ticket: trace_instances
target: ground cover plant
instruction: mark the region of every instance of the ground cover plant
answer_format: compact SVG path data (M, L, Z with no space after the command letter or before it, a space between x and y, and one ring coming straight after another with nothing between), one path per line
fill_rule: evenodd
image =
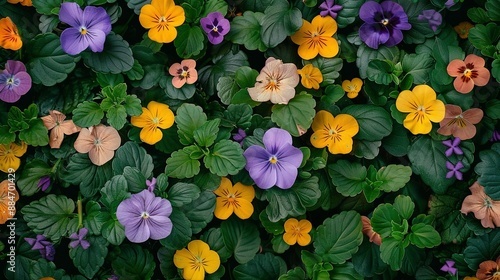
M382 1L318 0L0 0L0 258L5 264L1 273L8 279L338 279L500 279L500 99L500 0L388 0Z

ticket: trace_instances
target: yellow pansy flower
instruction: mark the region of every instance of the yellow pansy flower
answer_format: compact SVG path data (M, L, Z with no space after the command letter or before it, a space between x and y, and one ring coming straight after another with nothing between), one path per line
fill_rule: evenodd
M139 16L140 23L144 28L149 29L148 36L151 40L161 43L171 43L177 36L177 31L175 27L182 25L185 20L185 14L183 8L180 6L175 5L174 0L152 0L151 4L147 4L142 7Z
M142 114L139 116L131 116L131 124L142 129L140 133L140 140L148 144L152 145L158 142L162 139L163 135L162 131L159 129L165 129L169 128L173 125L174 121L174 114L170 109L168 105L154 101L148 102L147 108L142 107Z
M353 78L351 81L347 80L344 80L342 83L342 87L347 94L347 97L351 99L352 99L358 96L358 94L362 88L363 82L361 79L357 78Z
M336 21L331 17L322 17L318 14L312 21L311 23L303 19L303 25L295 34L291 36L292 41L299 46L298 53L301 58L307 60L315 58L318 54L325 58L331 58L338 54L339 50L339 46L337 40L332 37L336 32L338 27Z
M283 236L285 243L289 245L293 245L297 243L301 246L307 246L311 241L311 237L308 233L312 230L312 226L311 222L305 219L299 221L294 218L290 218L285 222L284 226L285 232Z
M253 214L254 210L252 203L251 203L255 196L255 191L253 187L237 183L233 186L230 180L224 177L223 176L220 186L213 192L217 195L214 215L221 220L225 220L234 213L241 219L248 219Z
M340 114L335 117L328 111L321 110L316 115L311 126L314 132L311 136L310 140L312 145L317 148L323 148L328 146L328 151L333 154L347 154L351 152L353 143L352 137L356 135L359 130L359 126L356 120L353 116L346 114Z
M210 249L208 244L200 240L193 240L187 245L187 249L185 248L176 251L173 258L174 265L178 268L183 270L183 275L184 279L199 280L203 280L205 277L205 272L211 274L217 271L220 266L220 258L216 251L210 250Z
M418 85L414 87L413 91L407 90L402 91L396 100L396 107L400 112L409 113L406 117L403 123L404 127L406 128L415 135L420 134L428 134L432 128L432 121L437 123L444 119L445 115L445 106L443 102L436 99L436 93L429 85Z
M25 154L27 150L27 146L25 142L21 142L21 144L12 143L8 145L2 144L0 146L0 170L6 173L10 173L18 169L22 161L18 158Z
M320 85L319 84L323 81L323 77L321 71L317 68L315 67L311 64L306 64L302 69L297 71L300 74L301 78L301 84L306 88L311 89L311 88L315 89L319 89Z

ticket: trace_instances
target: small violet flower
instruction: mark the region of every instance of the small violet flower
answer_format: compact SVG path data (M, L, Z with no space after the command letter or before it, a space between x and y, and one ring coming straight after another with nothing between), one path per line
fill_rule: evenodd
M25 241L32 246L32 250L39 250L43 258L47 259L45 260L53 261L55 256L55 249L52 243L48 240L47 240L45 236L39 234L34 238L24 238Z
M424 10L421 12L423 13L418 16L418 20L421 21L428 21L429 27L434 31L432 32L436 32L437 28L441 25L442 21L442 15L438 12L432 9L429 10Z
M461 171L460 173L460 169L464 167L464 166L460 160L456 165L453 165L451 162L447 161L446 164L447 169L449 170L446 175L446 178L449 179L453 177L454 177L459 180L461 180L463 179L463 175Z
M61 35L61 45L63 50L70 55L76 55L90 47L91 51L96 52L103 52L106 37L111 31L111 20L105 9L101 7L87 6L83 11L77 3L71 2L65 2L61 4L61 8L59 12L59 19L63 22L69 24L71 27L64 30Z
M243 146L243 142L247 135L243 129L239 128L237 133L233 135L233 140L234 140L240 144L240 146Z
M5 68L0 74L0 100L10 103L14 103L20 99L22 95L26 94L31 88L32 84L32 80L30 76L27 72L25 65L19 61L8 60L5 66Z
M292 145L292 138L289 132L285 130L277 128L271 128L263 135L263 141L265 148L254 144L244 151L244 155L247 161L245 168L247 169L251 177L259 188L264 189L268 189L276 185L278 187L282 189L287 189L291 188L295 181L298 173L297 169L301 164L303 157L302 151Z
M500 132L496 130L494 132L493 130L492 138L491 136L490 142L496 142L500 141Z
M453 6L455 5L455 1L453 0L447 0L444 5L445 5L446 8L449 9Z
M336 19L337 15L337 12L341 11L343 8L344 7L340 5L336 5L334 0L327 0L323 2L319 7L321 9L320 14L322 17L326 17L328 15L335 19Z
M51 180L50 176L46 175L46 176L41 177L39 182L37 186L39 189L40 187L42 191L46 191L50 185L51 184Z
M146 183L148 191L153 192L156 186L156 183L157 181L155 177L154 177L150 180L146 180Z
M84 239L88 232L88 229L86 228L82 228L77 232L79 233L73 233L68 237L73 240L69 244L70 247L74 249L79 245L85 250L89 248L90 246L90 242Z
M359 28L359 35L362 41L366 43L371 48L378 49L379 45L383 45L390 47L397 45L403 40L403 34L401 30L409 30L412 26L408 21L408 17L402 6L397 3L390 1L385 1L381 3L378 3L374 1L367 1L360 7L359 16L365 23Z
M445 153L446 156L449 157L454 153L457 155L462 155L463 153L463 152L459 146L461 142L461 139L459 138L454 138L452 141L451 139L442 141L443 145L447 146L448 148Z
M223 41L224 37L230 30L230 25L229 20L225 19L222 13L218 12L211 12L206 17L201 19L200 22L201 26L208 36L208 40L215 45L219 44Z
M455 263L455 262L451 260L447 260L443 266L442 266L440 270L445 272L449 272L451 275L455 275L457 273L457 269L454 267Z

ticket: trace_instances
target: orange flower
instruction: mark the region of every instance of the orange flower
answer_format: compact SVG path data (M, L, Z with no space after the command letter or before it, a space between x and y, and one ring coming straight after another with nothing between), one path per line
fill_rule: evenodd
M321 148L328 147L328 151L333 154L347 154L352 151L353 139L351 138L359 132L359 125L355 118L347 114L340 114L335 117L329 112L321 109L316 115L311 126L314 132L310 138L311 144L316 148Z
M467 39L469 34L470 29L474 27L474 25L469 22L464 21L464 22L459 23L458 25L454 27L455 32L458 34L461 39Z
M382 241L381 238L381 237L378 233L374 231L371 225L371 222L369 218L365 216L361 216L362 226L363 224L362 230L363 234L365 234L368 238L369 236L369 241L374 243L378 245L380 245Z
M485 68L485 61L483 58L473 54L469 54L464 61L457 59L450 62L447 67L447 73L452 77L456 77L453 84L455 89L459 92L464 94L468 93L473 90L474 85L483 86L487 84L490 78L490 74L489 70Z
M238 182L233 186L230 180L225 177L222 177L221 184L214 192L217 196L216 201L216 206L214 211L214 215L221 220L227 220L233 213L241 219L248 219L253 214L254 210L252 203L251 203L255 196L255 191L253 187Z
M473 108L466 111L462 113L462 110L459 106L451 104L447 104L445 107L445 115L444 119L440 123L440 127L437 131L439 134L447 136L452 135L457 138L464 140L471 139L476 133L476 128L474 125L480 122L483 116L483 111L478 108Z
M290 218L285 222L284 226L285 232L283 236L283 240L289 245L293 245L297 243L301 246L307 246L311 241L311 237L309 233L312 229L312 225L310 221L306 220L306 219L298 221L298 220L294 218Z
M483 227L487 228L491 228L500 227L500 201L495 201L490 198L484 191L484 187L475 182L469 189L472 193L471 195L467 196L464 200L460 211L464 214L471 212L475 213L474 214L475 218L480 220Z
M342 83L342 87L347 94L347 97L351 99L352 99L358 96L358 94L361 90L363 83L363 81L359 78L354 78L350 81L348 80L344 80Z
M479 266L479 268L476 273L476 277L480 280L500 280L500 255L496 260L496 262L489 260L482 262Z
M52 130L50 134L50 140L49 144L51 148L60 148L64 137L64 135L70 135L77 132L82 130L74 124L72 120L65 120L66 116L62 113L58 111L54 110L50 110L48 116L41 117L42 120L45 126L48 130Z
M74 144L74 148L80 153L89 153L89 157L93 164L100 166L104 164L113 158L114 152L120 145L121 139L116 129L110 126L106 126L102 124L88 128L83 128L80 133Z
M323 77L321 72L320 69L319 69L315 67L311 64L307 64L301 69L296 71L301 75L301 84L306 88L311 89L311 88L315 89L319 89L320 85L320 84L323 80Z
M0 224L5 224L8 219L13 218L16 212L15 206L15 202L19 200L19 195L15 187L15 183L11 183L7 180L5 180L0 183Z
M8 3L15 4L19 3L24 6L33 6L32 4L32 0L7 0Z
M332 37L337 31L338 26L335 20L331 16L323 17L318 15L310 22L303 20L303 25L296 33L291 36L292 41L299 46L298 53L301 58L305 60L309 60L315 58L318 54L325 58L331 58L338 54L339 50L339 46L337 40Z
M19 50L22 46L22 41L16 26L9 17L0 19L0 46L6 49L10 49L15 51Z

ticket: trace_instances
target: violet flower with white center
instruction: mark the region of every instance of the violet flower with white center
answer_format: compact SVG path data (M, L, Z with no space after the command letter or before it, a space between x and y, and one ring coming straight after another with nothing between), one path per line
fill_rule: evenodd
M79 245L85 250L90 247L90 242L84 239L88 232L88 229L86 228L82 228L77 232L79 233L73 233L68 237L73 240L69 244L70 247L74 249L75 248Z
M330 15L332 18L336 19L337 15L337 12L341 11L343 8L344 7L340 5L336 5L334 0L327 0L323 2L319 7L322 11L320 11L320 15L323 17Z
M442 23L442 15L438 12L432 9L429 10L424 10L421 12L423 13L418 16L418 20L421 21L428 21L429 26L435 33L437 29Z
M449 170L446 175L446 178L450 179L450 178L454 177L459 180L462 180L463 176L462 172L460 172L460 169L464 167L464 166L460 160L456 165L453 165L451 162L447 161L446 164L447 169Z
M302 162L303 156L302 152L297 148L292 145L292 138L289 132L285 130L277 128L271 128L263 135L263 141L265 148L254 144L244 151L244 155L247 161L245 168L247 169L251 177L259 188L264 189L268 189L276 185L278 188L285 189L291 188L295 181L298 173L298 168Z
M138 243L144 242L150 238L156 240L166 238L172 232L172 223L169 217L172 211L171 203L166 199L155 197L154 193L147 190L143 190L140 193L134 194L129 198L122 201L119 205L116 212L117 219L125 228L125 235L131 242Z
M89 48L94 52L103 52L106 36L111 32L111 20L105 9L101 7L87 6L83 11L77 3L71 2L65 2L61 4L61 8L59 12L59 19L63 22L69 24L71 27L65 29L62 33L60 37L62 49L67 53L71 55L76 55Z
M154 176L151 180L151 181L147 179L146 181L147 189L148 191L153 192L156 186L156 183L157 181L155 177Z
M220 44L223 40L225 35L229 32L230 28L230 24L229 20L225 19L222 13L218 12L211 12L204 18L200 19L200 23L203 30L207 33L208 39L211 43L215 45Z
M360 7L359 16L365 23L359 28L359 35L362 41L371 48L378 49L379 45L383 45L390 47L397 45L403 40L403 34L401 30L407 30L411 29L411 25L408 21L408 17L402 6L397 3L390 1L386 1L379 3L372 1L367 1Z
M45 236L39 234L34 238L24 238L25 241L32 246L31 250L39 250L39 251L43 258L44 258L50 261L53 261L55 256L55 249L53 245Z
M449 158L452 154L461 155L463 154L463 152L459 146L461 142L461 139L456 137L452 141L451 139L442 141L443 145L447 146L449 148L445 151L445 155Z
M42 191L46 191L50 185L51 184L51 180L50 176L46 175L46 176L41 177L39 182L37 186L39 189L40 187Z
M22 95L26 94L31 88L32 84L32 80L30 76L27 72L25 65L21 61L8 60L5 66L5 68L0 74L0 100L10 103L14 103L20 99Z

